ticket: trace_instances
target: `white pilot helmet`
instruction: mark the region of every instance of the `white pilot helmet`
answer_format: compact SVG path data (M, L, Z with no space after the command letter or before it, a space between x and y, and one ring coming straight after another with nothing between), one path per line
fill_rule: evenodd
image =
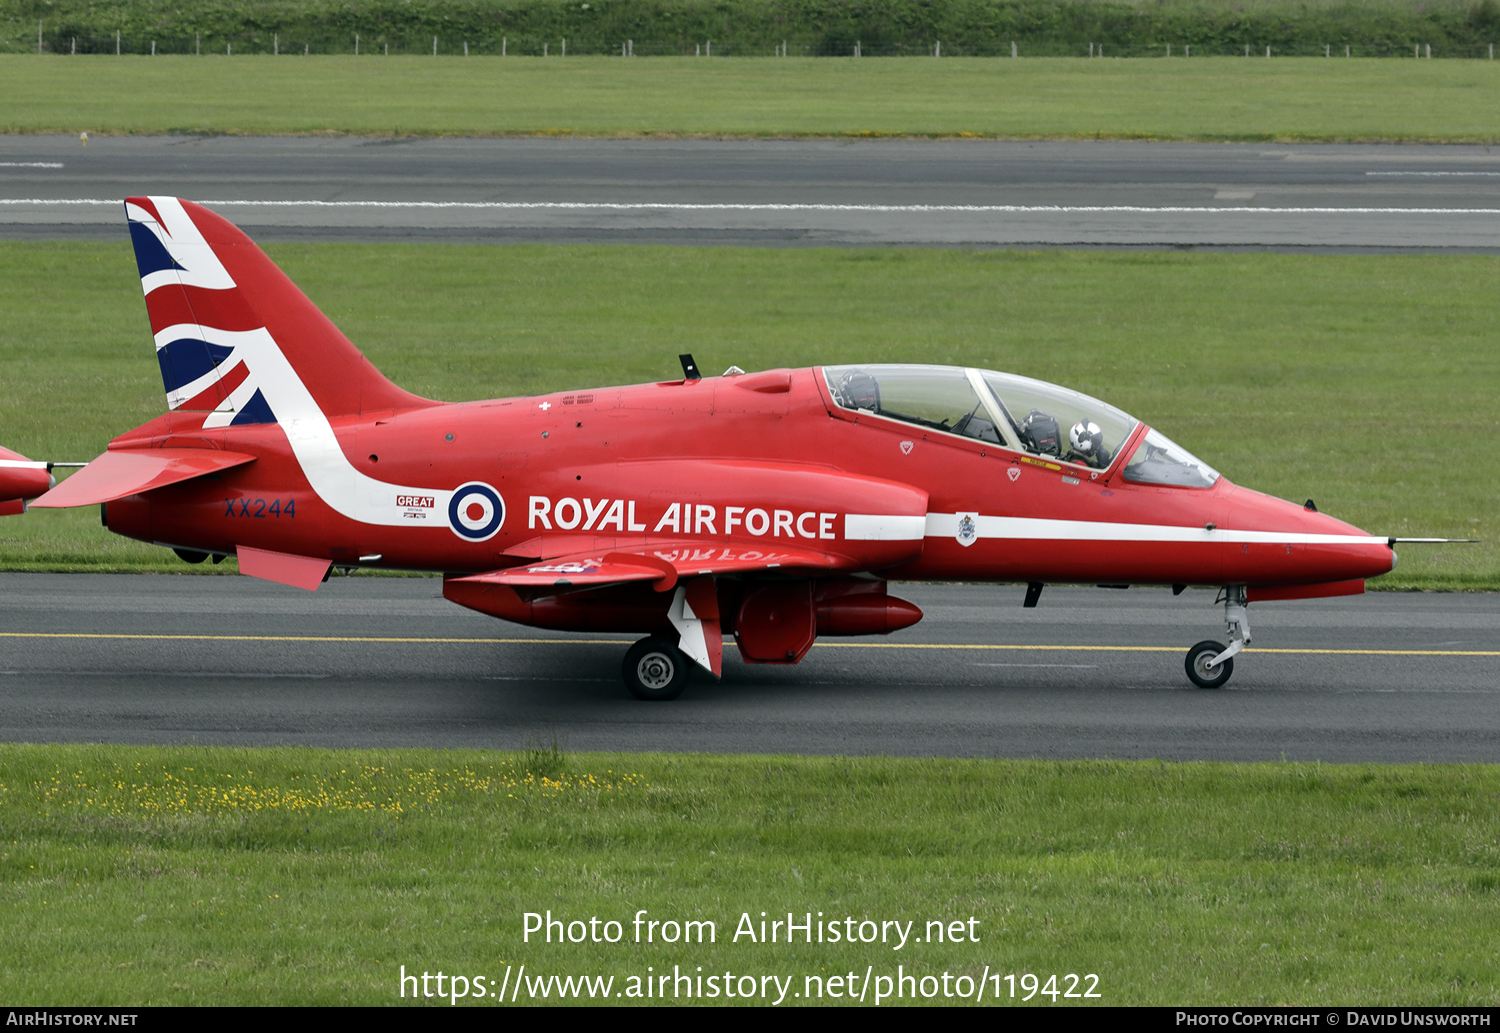
M1093 455L1102 444L1102 430L1097 423L1083 419L1072 426L1069 435L1070 444L1075 451L1084 455Z

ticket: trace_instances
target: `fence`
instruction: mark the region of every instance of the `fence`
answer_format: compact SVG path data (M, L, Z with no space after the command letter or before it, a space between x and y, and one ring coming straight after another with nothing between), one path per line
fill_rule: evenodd
M1308 43L1285 40L1118 42L1106 39L1089 41L1017 40L970 44L954 39L865 40L828 35L810 40L645 40L494 35L474 38L353 33L346 38L262 32L235 34L167 33L151 36L74 32L66 25L54 28L42 24L41 31L29 38L0 39L0 53L42 53L66 55L275 55L424 56L453 57L474 56L783 57L1077 57L1190 59L1196 57L1439 58L1494 59L1494 43L1430 42L1410 39L1348 40Z

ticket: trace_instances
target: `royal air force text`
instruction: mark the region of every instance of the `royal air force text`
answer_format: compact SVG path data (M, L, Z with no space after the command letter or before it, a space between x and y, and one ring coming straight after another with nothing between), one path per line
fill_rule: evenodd
M671 503L652 527L650 521L637 519L637 502L633 500L560 497L555 502L550 496L529 496L527 529L601 531L668 533L686 535L733 535L738 533L758 537L797 539L835 539L837 513L725 505L722 510L711 504Z

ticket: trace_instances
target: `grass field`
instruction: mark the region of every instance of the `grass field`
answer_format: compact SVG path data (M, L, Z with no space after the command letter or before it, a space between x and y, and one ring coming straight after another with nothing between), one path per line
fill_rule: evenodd
M15 133L304 133L501 135L518 134L769 136L909 135L1061 138L1080 137L1221 140L1403 140L1491 142L1500 138L1500 65L1490 61L1444 61L1203 58L1163 60L1009 59L877 59L845 60L532 58L174 57L0 57L0 131Z
M707 371L867 360L973 364L1059 381L1111 401L1167 433L1243 485L1299 501L1312 496L1322 509L1381 535L1483 537L1482 545L1403 549L1399 568L1372 586L1500 589L1500 552L1495 546L1500 420L1493 395L1500 371L1496 339L1500 259L1484 256L1319 256L1153 253L328 244L273 246L267 251L391 378L421 395L458 400L657 379L674 374L677 353L692 351ZM0 442L36 458L92 459L112 436L159 414L165 405L129 244L40 244L0 242L0 370ZM162 550L113 536L90 510L33 512L0 521L0 570L194 570Z
M1014 762L635 755L523 756L490 753L1 746L0 763L0 971L11 1002L81 1005L397 1003L399 968L500 979L504 973L614 976L616 992L647 970L792 976L856 973L932 975L1096 973L1104 1004L1500 1004L1494 920L1500 861L1493 818L1500 782L1497 768ZM875 921L964 921L979 943L761 944L732 938L744 912L758 925L761 913ZM623 922L620 944L523 944L522 914L552 910L556 918ZM716 942L693 946L631 943L631 919L642 909L649 919L714 920Z

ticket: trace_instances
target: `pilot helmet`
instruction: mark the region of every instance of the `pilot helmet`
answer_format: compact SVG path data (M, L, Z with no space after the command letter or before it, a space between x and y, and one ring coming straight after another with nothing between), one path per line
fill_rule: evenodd
M1091 456L1097 453L1103 441L1103 433L1098 424L1085 419L1078 422L1070 430L1069 439L1073 451L1084 456Z

